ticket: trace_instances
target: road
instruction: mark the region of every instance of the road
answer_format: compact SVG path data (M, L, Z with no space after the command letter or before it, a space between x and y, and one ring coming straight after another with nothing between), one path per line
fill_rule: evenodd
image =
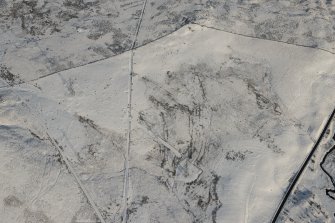
M325 125L318 139L314 145L311 151L304 161L299 170L295 175L292 181L282 199L271 221L271 223L276 223L280 214L283 209L285 204L296 185L310 160L317 149L325 134L331 122L335 115L335 108L334 108Z

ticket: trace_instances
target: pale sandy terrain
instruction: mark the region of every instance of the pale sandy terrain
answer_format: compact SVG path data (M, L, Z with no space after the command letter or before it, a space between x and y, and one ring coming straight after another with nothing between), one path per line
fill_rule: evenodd
M0 222L12 223L77 223L81 222L188 223L247 223L270 222L297 172L317 141L335 105L335 2L326 0L322 1L174 1L40 0L22 1L0 0ZM332 122L280 213L277 222L335 222L335 201L334 122Z

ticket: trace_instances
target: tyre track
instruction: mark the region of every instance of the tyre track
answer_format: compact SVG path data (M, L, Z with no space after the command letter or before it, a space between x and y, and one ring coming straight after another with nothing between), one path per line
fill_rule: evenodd
M82 183L78 176L74 170L74 169L60 147L58 145L50 136L46 131L46 133L47 137L51 144L56 148L58 152L61 156L63 161L64 161L66 166L68 167L69 171L74 177L77 183L88 200L94 210L95 213L99 219L101 223L106 223L101 213L95 203L93 199L86 188Z
M144 0L142 9L136 29L136 30L130 51L129 70L128 92L128 96L127 117L128 126L127 135L127 143L125 151L125 160L124 167L125 165L124 177L123 198L123 205L122 222L125 223L127 222L128 214L128 207L129 185L129 157L130 153L131 133L131 124L132 120L131 116L132 112L132 96L133 74L133 62L134 50L137 40L138 35L141 25L147 2L147 0Z
M100 211L91 196L89 192L83 184L78 175L75 171L66 155L63 152L63 151L57 143L49 134L46 129L49 129L45 126L42 126L45 130L45 134L47 135L46 141L47 140L54 146L61 158L63 160L65 165L68 169L70 174L75 178L75 182L76 182L79 188L83 193L87 200L89 205L93 208L93 210L100 222L101 223L106 223ZM37 135L30 130L29 130L31 134L41 140L45 140L43 138ZM19 97L21 96L14 91L13 90L13 94ZM59 176L57 176L57 180L53 183L56 184ZM27 103L28 108L31 109L31 108ZM53 185L49 190L54 186L55 185ZM38 194L37 197L39 196Z

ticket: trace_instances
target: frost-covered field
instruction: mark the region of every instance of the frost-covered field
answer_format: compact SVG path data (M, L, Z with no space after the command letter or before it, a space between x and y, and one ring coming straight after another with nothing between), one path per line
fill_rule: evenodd
M334 118L332 123L328 129L319 146L317 151L309 162L307 168L295 190L288 200L284 209L279 218L281 222L332 222L334 221L335 199L335 178L334 155L335 145Z
M151 1L63 0L49 1L43 0L21 1L0 0L0 222L69 222L74 223L85 222L184 223L201 222L231 223L248 222L253 223L270 222L291 181L315 143L335 105L335 4L331 1L186 1ZM277 222L335 222L334 166L334 125L333 123L285 205Z

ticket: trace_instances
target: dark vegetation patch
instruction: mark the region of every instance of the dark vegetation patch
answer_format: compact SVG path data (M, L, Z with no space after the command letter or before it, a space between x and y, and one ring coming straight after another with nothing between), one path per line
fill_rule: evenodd
M0 65L0 78L7 82L10 86L13 86L17 84L23 83L23 82L18 75L13 74L6 66L2 65Z
M89 126L99 132L100 132L99 127L95 124L93 120L90 119L83 116L78 115L78 118L79 122L80 122L86 125L87 126Z
M25 0L21 2L15 2L10 9L10 17L14 20L20 20L22 30L29 34L34 36L39 35L44 35L48 29L52 33L56 32L60 32L60 28L58 27L58 23L51 18L51 10L45 8L46 2L42 6L38 6L38 0Z
M226 152L226 156L224 157L228 160L235 161L241 161L246 160L244 159L248 156L247 155L252 153L252 152L247 150L242 152L240 151L235 151L231 150L231 151Z
M45 213L41 211L32 211L28 209L25 209L24 211L25 223L51 223L52 221L47 217Z
M67 7L69 7L79 10L87 9L92 6L97 5L98 2L96 1L91 1L93 2L81 0L67 0L65 1L64 1L63 5Z
M16 196L12 195L8 195L10 196L5 197L3 201L5 206L12 207L18 207L22 205L23 203L23 202L19 200Z

